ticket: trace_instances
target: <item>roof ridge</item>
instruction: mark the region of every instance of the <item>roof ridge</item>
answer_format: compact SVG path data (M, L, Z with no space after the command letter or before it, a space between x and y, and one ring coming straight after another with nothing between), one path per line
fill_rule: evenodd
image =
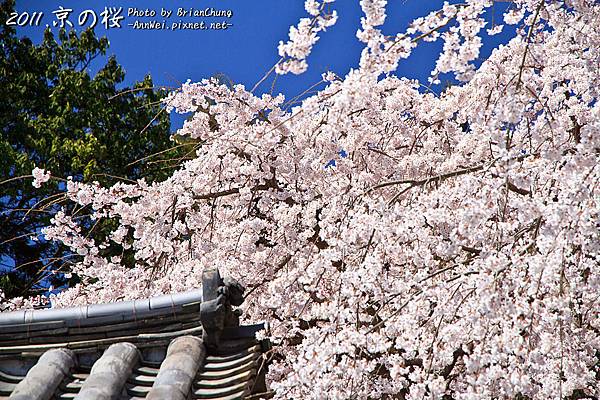
M125 316L133 316L142 318L149 315L168 314L182 308L186 304L203 302L202 289L196 289L173 294L167 294L149 298L109 303L102 303L62 308L55 308L36 310L20 310L0 313L0 326L26 324L57 321L72 321L83 320L101 317L106 318L105 323L111 320L120 321Z

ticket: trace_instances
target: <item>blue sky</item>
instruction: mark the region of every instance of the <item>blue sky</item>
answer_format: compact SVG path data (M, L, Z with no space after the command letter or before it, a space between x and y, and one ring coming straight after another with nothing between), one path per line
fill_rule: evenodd
M126 69L126 86L150 73L158 86L177 87L188 79L196 81L221 72L237 83L241 83L250 89L278 60L277 45L280 40L287 40L289 26L297 23L299 18L306 16L302 0L58 0L16 0L16 11L20 13L40 11L44 13L40 26L18 28L18 33L39 42L46 24L51 26L56 19L53 12L61 7L74 10L69 17L76 30L84 29L78 26L78 15L86 10L92 10L99 17L105 7L122 7L121 28L106 29L99 21L95 29L98 36L108 36L110 43L109 54L116 54L118 62ZM360 25L361 11L357 0L339 0L333 4L339 15L338 23L322 35L308 60L309 72L298 76L288 75L277 78L275 93L281 92L290 98L302 92L320 79L321 73L331 70L342 76L357 65L362 47L355 34ZM178 9L204 9L208 7L223 10L232 10L232 18L205 18L206 23L226 20L233 25L226 30L162 30L146 31L134 29L128 25L137 21L165 20L160 14L162 9L173 11L173 15L166 21L167 25L180 20L188 22L201 21L201 18L179 17L175 15ZM444 1L390 0L388 8L388 17L383 28L385 33L392 34L405 29L413 19L440 7ZM408 60L404 60L397 71L398 75L426 80L434 62L434 55L441 49L441 42L435 43L423 43ZM489 45L485 47L482 56L487 56L492 47L508 38L505 34L492 37ZM129 7L143 12L147 9L157 13L156 17L127 16ZM272 80L268 80L258 89L258 93L270 91Z

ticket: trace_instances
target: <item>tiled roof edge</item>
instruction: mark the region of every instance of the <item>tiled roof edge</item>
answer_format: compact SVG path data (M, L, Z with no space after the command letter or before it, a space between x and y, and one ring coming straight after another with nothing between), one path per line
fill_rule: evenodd
M166 314L170 312L175 308L188 303L202 302L202 288L180 293L163 295L151 298L136 300L111 303L105 303L74 307L54 309L30 310L22 310L10 312L0 313L0 326L6 325L25 324L56 321L80 320L92 318L105 317L110 319L114 317L115 321L120 321L123 316L130 316L143 317L147 314L155 314L157 310L164 310ZM105 323L111 322L105 320Z

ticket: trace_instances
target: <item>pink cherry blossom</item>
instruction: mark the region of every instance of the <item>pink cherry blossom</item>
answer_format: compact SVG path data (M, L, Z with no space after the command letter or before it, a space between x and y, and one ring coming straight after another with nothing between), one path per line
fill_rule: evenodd
M62 210L45 231L48 239L60 240L82 258L73 268L83 282L50 299L57 306L137 298L199 287L202 268L215 266L250 288L243 307L246 321L269 321L271 330L260 334L275 343L268 379L277 399L438 399L448 396L455 399L562 399L568 396L600 396L598 380L600 263L600 6L595 2L514 0L504 22L519 24L514 36L478 65L486 12L494 5L490 0L474 0L448 5L415 21L404 31L384 36L379 27L385 19L385 1L361 0L364 16L358 38L365 44L358 67L343 77L326 76L327 87L286 109L283 96L256 96L240 85L230 88L214 80L186 84L164 100L170 111L197 113L178 133L203 140L194 157L162 183L119 184L111 187L68 181L67 196L80 206L89 206L95 218L115 218L120 224L102 243L92 240L77 218ZM308 1L304 4L315 25L303 20L290 31L290 42L280 44L281 72L303 72L308 54L329 21L322 15L328 2ZM418 46L440 38L444 42L430 79L434 84L442 73L453 73L459 82L437 94L423 89L423 83L389 74ZM119 256L102 256L107 246L121 246L135 255L135 268L126 268ZM211 129L207 116L217 121Z
M32 183L32 185L36 188L40 188L42 184L46 182L50 179L51 175L50 172L40 168L36 167L32 170L32 175L34 179Z

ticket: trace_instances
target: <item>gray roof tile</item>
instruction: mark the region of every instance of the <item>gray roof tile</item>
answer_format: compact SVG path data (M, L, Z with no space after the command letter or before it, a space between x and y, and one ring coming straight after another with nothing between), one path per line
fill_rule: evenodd
M11 400L46 400L50 399L60 384L77 363L73 353L66 349L54 349L44 353L39 359L37 363L30 369L24 379L17 384L10 396Z
M206 356L206 350L200 338L192 336L182 336L172 341L169 345L165 359L162 364L151 389L146 398L149 400L185 400L189 393L195 376Z
M125 383L131 374L133 369L138 363L140 356L138 349L133 344L126 342L120 342L110 346L93 366L89 376L84 381L78 395L76 397L77 400L84 400L115 399L122 391Z

